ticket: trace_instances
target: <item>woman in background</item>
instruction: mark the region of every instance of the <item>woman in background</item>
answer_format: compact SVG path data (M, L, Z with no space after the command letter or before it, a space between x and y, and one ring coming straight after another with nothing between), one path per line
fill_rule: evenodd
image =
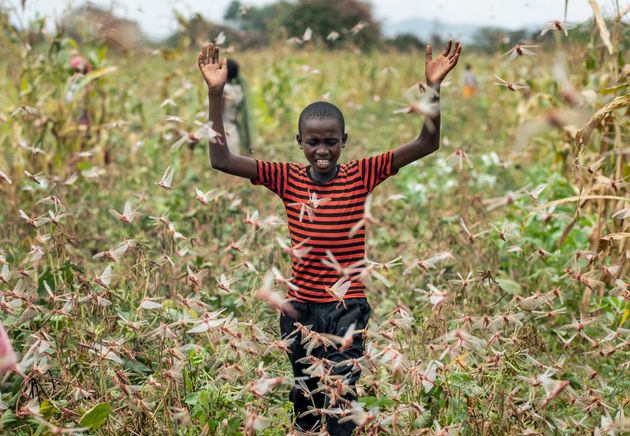
M223 121L230 151L237 154L251 154L252 150L253 134L253 125L250 108L248 91L246 82L240 74L240 69L238 63L232 59L228 59L228 76L223 95L224 100Z

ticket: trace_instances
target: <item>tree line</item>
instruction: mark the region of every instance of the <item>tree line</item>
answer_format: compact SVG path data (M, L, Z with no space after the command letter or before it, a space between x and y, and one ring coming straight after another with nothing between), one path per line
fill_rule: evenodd
M410 33L399 34L391 38L384 35L381 24L375 17L370 4L359 0L281 0L262 6L249 6L238 0L233 0L225 11L222 23L211 22L198 13L189 16L173 11L179 25L174 33L159 41L148 40L136 21L118 17L112 7L105 9L90 3L72 9L56 22L58 35L68 36L82 43L98 42L127 51L139 47L156 47L177 48L198 47L205 41L212 40L222 32L228 44L243 49L249 49L289 42L297 46L314 45L328 49L351 48L362 50L396 49L400 50L421 49L428 43L439 47L445 42L439 34L433 34L427 42ZM536 39L537 33L530 30L508 30L497 27L481 27L474 36L472 44L467 44L467 48L492 53L523 41ZM41 20L30 23L27 31L30 44L34 44L45 37L42 16ZM574 31L573 40L587 44L592 34L590 25L586 24ZM0 9L0 20L8 23L9 11ZM310 36L304 34L308 28Z

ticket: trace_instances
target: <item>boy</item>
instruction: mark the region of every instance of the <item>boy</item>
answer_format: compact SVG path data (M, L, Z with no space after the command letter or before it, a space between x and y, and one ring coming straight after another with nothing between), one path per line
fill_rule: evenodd
M350 435L356 426L352 420L343 418L344 412L357 397L354 388L361 370L348 362L362 357L364 348L363 335L371 310L364 293L364 286L358 277L362 270L365 254L364 226L358 224L363 217L365 200L376 186L404 166L437 150L439 146L440 120L439 111L426 120L418 137L414 140L382 154L340 165L336 164L347 141L343 114L331 103L317 102L306 107L300 116L296 139L309 165L281 162L267 162L233 154L228 150L222 118L222 96L227 77L227 59L219 60L219 49L207 43L198 54L198 65L208 86L210 122L223 140L219 143L208 143L212 167L226 173L250 179L253 184L265 186L283 199L287 215L292 247L301 249L292 251L293 267L292 281L297 288L289 291L296 318L281 312L280 325L283 338L295 337L288 354L297 383L290 395L297 418L296 429L303 431L321 430L320 415L327 414L326 429L332 435ZM443 52L433 60L431 45L426 48L426 82L435 90L434 99L438 101L440 83L456 65L461 52L461 44L449 42ZM315 340L317 345L326 344L327 335L334 335L341 346L312 346ZM302 338L309 342L301 345Z

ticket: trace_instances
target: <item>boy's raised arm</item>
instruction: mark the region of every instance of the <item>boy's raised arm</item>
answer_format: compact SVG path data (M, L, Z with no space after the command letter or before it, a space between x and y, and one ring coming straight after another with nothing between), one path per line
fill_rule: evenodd
M198 65L208 86L209 119L212 124L212 129L220 135L217 142L209 141L209 152L211 164L213 168L230 174L250 179L256 178L258 174L256 161L251 158L231 153L228 147L223 122L223 90L227 80L227 61L225 57L219 62L219 49L209 42L203 46L198 56Z
M426 82L432 89L427 90L429 101L428 103L432 110L426 111L425 118L420 134L414 141L400 146L394 149L392 166L394 171L427 155L432 153L439 148L440 127L440 118L439 99L440 85L442 81L446 76L456 65L461 52L461 46L458 41L452 48L452 41L449 40L447 46L439 56L434 60L432 56L432 48L427 44L425 66Z

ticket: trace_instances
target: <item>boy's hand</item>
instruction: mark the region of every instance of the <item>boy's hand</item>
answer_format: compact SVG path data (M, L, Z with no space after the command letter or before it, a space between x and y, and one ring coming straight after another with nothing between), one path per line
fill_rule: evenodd
M202 48L198 56L198 65L211 93L216 92L222 92L227 80L227 58L224 57L220 63L219 60L219 48L214 46L212 43L207 43Z
M449 40L447 46L439 56L434 60L432 56L432 49L431 45L427 45L426 50L425 71L427 83L432 86L439 86L442 81L446 76L456 65L460 55L462 47L458 41L451 52L452 42L453 41Z

